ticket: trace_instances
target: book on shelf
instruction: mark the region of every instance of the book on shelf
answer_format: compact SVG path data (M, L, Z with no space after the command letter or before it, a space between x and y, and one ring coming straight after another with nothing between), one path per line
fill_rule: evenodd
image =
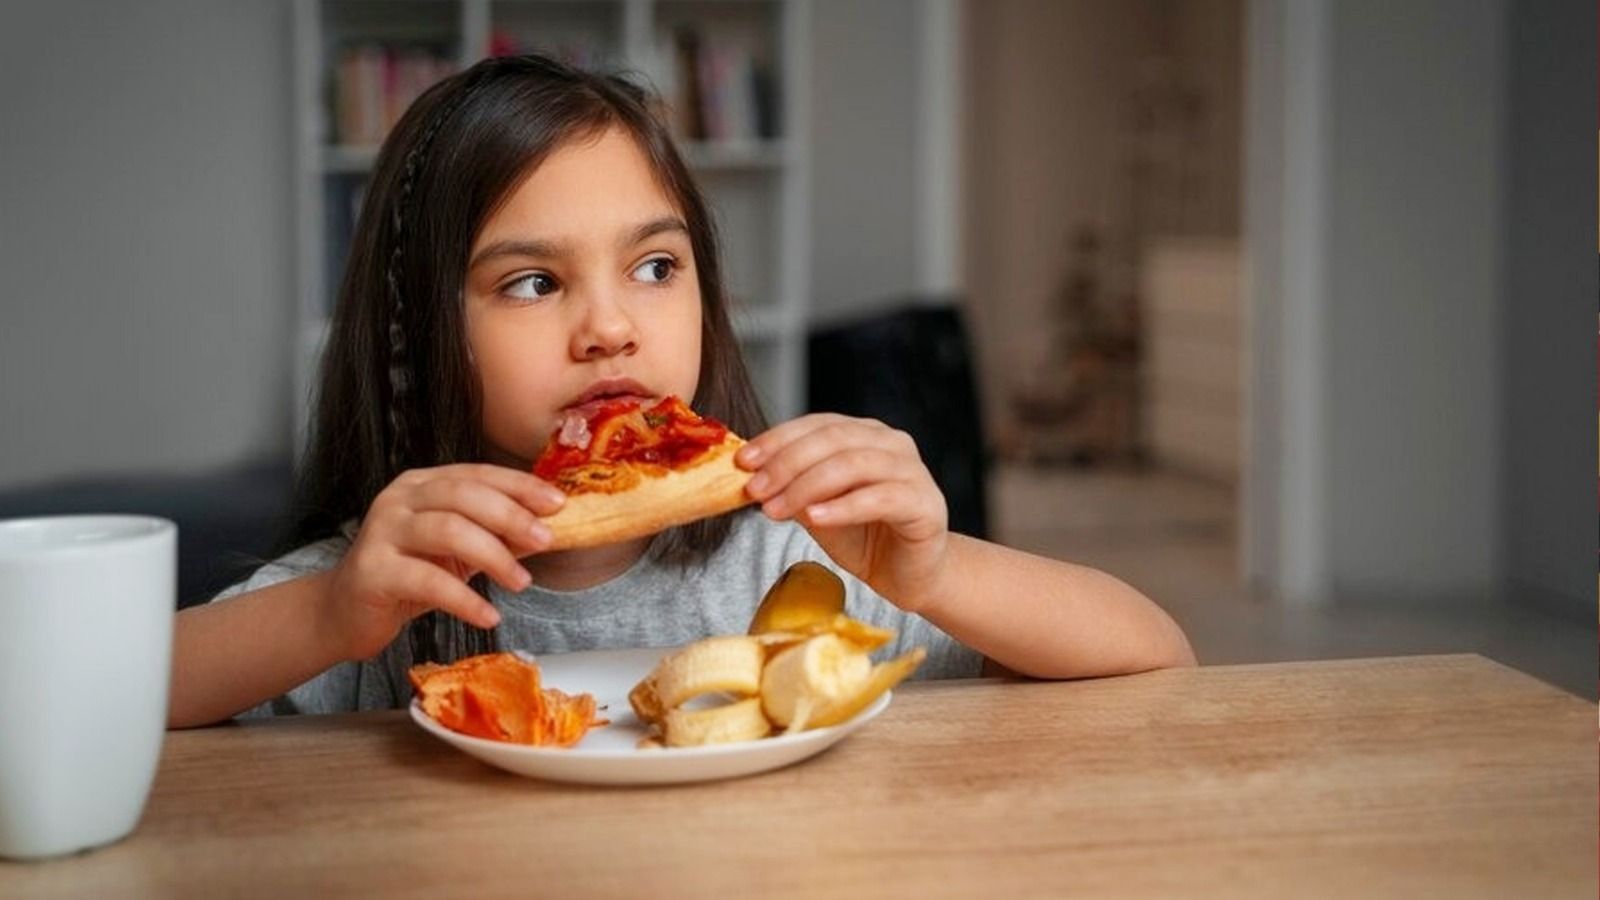
M777 82L770 60L747 43L725 36L706 35L692 28L681 28L663 35L658 48L662 64L660 89L672 110L671 124L680 139L721 143L737 143L775 139L778 135Z
M339 52L333 74L332 98L333 110L333 136L335 144L351 146L377 146L413 101L432 84L457 71L456 63L450 55L434 47L362 43L344 46Z
M503 29L496 29L489 35L488 56L497 57L538 53L579 69L597 71L612 65L612 55L604 43L596 39L579 37L548 41L533 39L524 34L516 33Z

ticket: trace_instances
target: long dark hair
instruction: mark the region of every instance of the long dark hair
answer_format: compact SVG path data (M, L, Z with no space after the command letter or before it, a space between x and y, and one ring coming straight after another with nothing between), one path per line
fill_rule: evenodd
M284 546L291 547L335 534L344 522L360 518L376 495L404 470L482 459L481 397L466 342L463 300L468 257L479 228L525 174L564 144L619 127L636 140L663 188L686 219L702 298L702 356L695 408L750 436L766 425L730 323L715 230L706 203L658 115L659 100L624 76L585 72L539 56L490 58L433 86L413 103L384 142L364 198L338 295L321 370L309 446L298 474L293 522ZM446 660L494 646L493 636L435 612L411 624L413 658ZM726 515L668 531L653 541L650 551L658 559L686 566L702 560L726 538L731 524ZM472 586L487 595L487 582L479 575Z

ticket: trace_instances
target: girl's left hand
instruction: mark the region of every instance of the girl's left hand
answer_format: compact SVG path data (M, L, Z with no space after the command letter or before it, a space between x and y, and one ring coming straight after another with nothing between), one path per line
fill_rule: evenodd
M875 420L814 413L783 423L749 441L737 454L736 463L755 472L746 490L773 520L797 519L834 561L899 606L913 612L930 596L941 572L948 540L946 501L923 462L912 437Z

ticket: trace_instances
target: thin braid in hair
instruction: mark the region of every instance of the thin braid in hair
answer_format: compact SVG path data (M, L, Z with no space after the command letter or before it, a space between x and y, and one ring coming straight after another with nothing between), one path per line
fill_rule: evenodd
M390 438L388 460L392 477L406 469L410 454L409 422L403 411L408 400L411 381L406 330L404 326L405 302L399 281L399 270L402 263L406 220L418 173L435 138L443 126L471 95L479 79L465 87L441 109L406 156L402 180L390 212L393 245L385 268L385 283L391 303L388 331L389 357L388 377L390 392L388 415Z
M388 460L391 477L397 476L409 463L411 423L405 413L412 381L407 334L404 324L406 306L399 280L406 224L418 175L436 137L445 125L482 84L498 73L520 69L550 69L548 62L536 57L503 57L481 62L470 71L462 88L435 113L432 120L406 155L402 178L390 214L393 245L385 269L385 283L390 302L390 315L387 337L389 348L388 380L390 391L388 422L390 433Z
M410 464L410 417L405 414L410 398L411 375L405 319L406 305L399 278L407 219L418 174L436 136L482 82L484 73L494 70L485 67L438 111L405 158L403 176L390 212L393 245L385 267L385 282L391 305L387 334L389 349L388 381L390 389L388 420L390 432L388 459L391 478L399 475ZM470 629L477 634L458 634L463 628L436 611L414 618L408 630L413 662L444 659L449 660L492 649L492 635L479 629ZM480 576L468 583L479 593L487 597L487 582Z
M388 377L390 400L387 411L390 436L388 459L391 479L416 461L411 458L414 421L411 411L413 377L406 326L407 307L400 280L404 241L412 212L416 183L438 134L482 85L503 73L538 74L570 82L577 81L578 73L566 66L535 55L484 60L470 70L455 96L442 104L404 158L402 174L390 212L392 246L385 264L385 284L391 305L387 333L389 356ZM407 629L413 663L435 661L448 663L469 655L494 651L497 643L495 632L472 627L436 610L414 618ZM618 79L611 85L638 103L646 98L641 88ZM482 572L467 582L472 589L487 599L489 595L489 581Z

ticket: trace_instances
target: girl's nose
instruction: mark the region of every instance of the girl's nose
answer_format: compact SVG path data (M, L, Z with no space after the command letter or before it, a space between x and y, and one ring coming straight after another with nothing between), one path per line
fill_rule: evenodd
M638 350L638 334L632 319L614 298L609 296L592 296L583 303L584 311L581 322L573 331L571 348L573 357L578 360L602 359L620 355L630 355Z

